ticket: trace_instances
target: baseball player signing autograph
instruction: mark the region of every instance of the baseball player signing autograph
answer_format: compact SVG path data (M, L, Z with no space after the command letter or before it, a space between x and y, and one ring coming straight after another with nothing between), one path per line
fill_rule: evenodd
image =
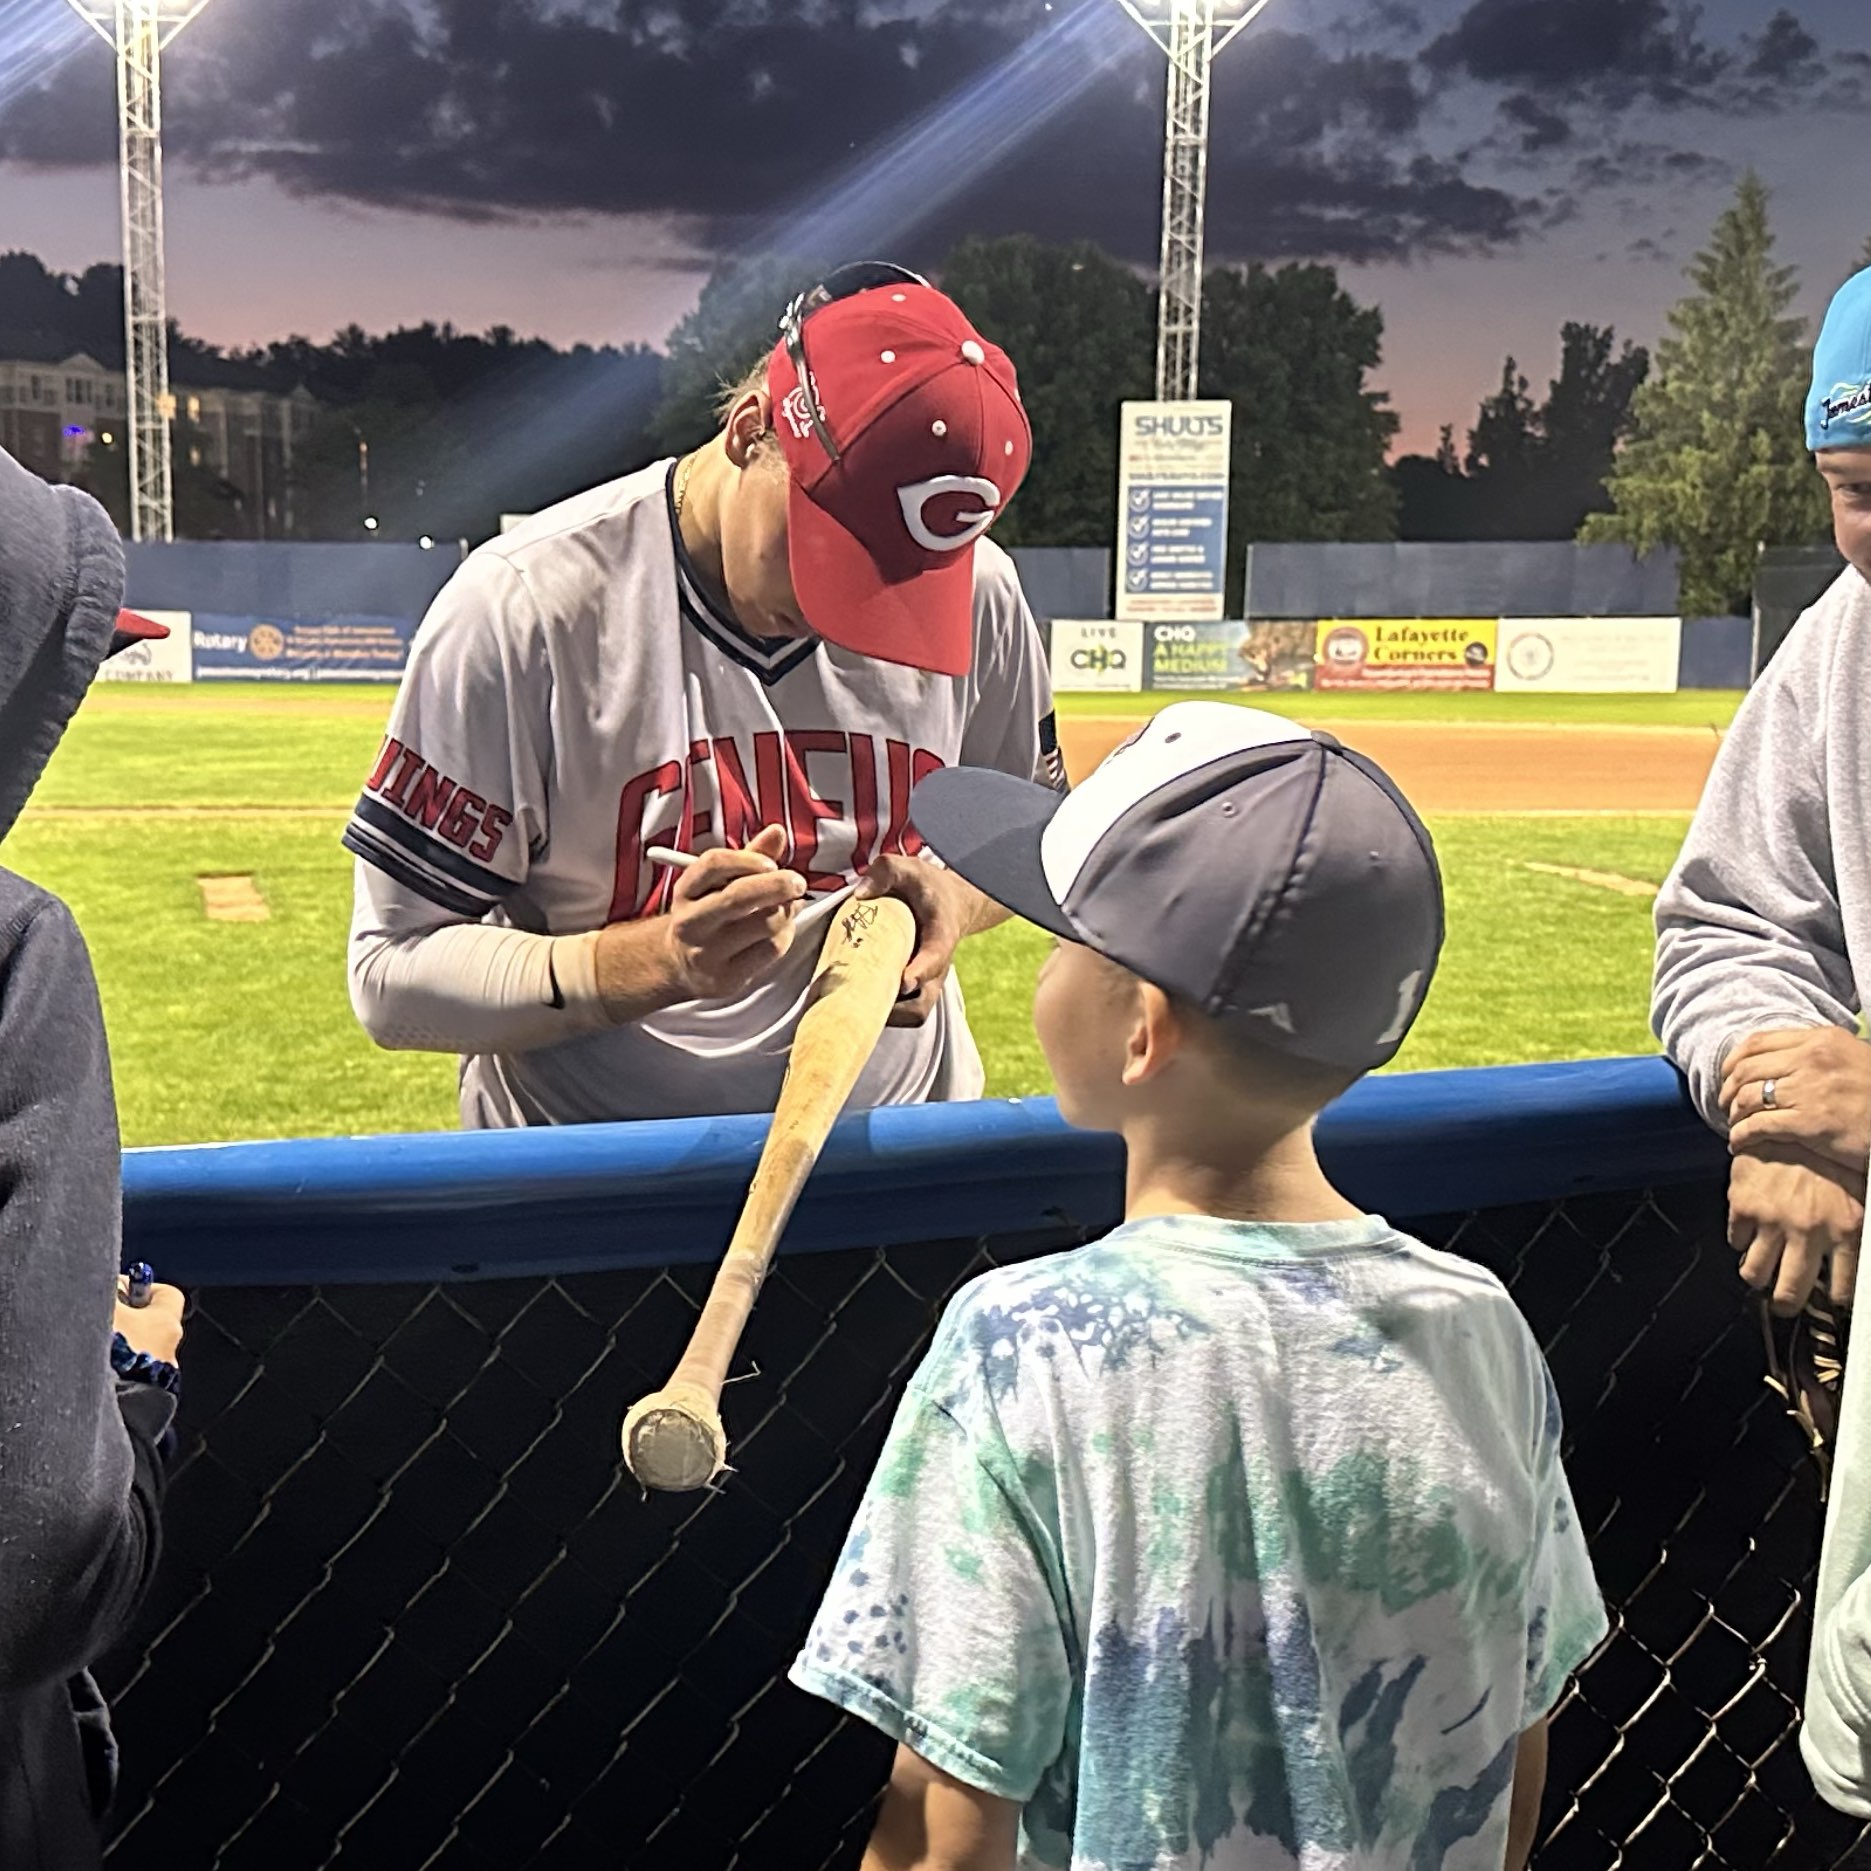
M460 1052L463 1125L493 1127L770 1109L824 931L836 902L854 887L907 899L920 930L897 1011L853 1096L858 1105L978 1097L983 1076L949 964L957 942L1003 914L923 852L907 811L912 785L935 769L964 763L1062 784L1041 646L1008 556L983 536L1026 473L1031 441L1012 366L940 292L896 267L847 268L793 303L768 363L731 395L720 435L700 450L568 500L475 552L436 600L417 637L386 737L344 837L358 861L348 968L355 1011L381 1046ZM654 856L656 848L700 856L687 866Z

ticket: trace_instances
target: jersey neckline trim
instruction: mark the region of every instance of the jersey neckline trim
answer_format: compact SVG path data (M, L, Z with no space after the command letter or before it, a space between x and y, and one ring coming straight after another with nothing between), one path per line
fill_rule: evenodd
M684 621L715 648L770 687L813 657L819 647L819 638L765 638L753 636L715 605L698 575L681 535L675 506L674 487L679 459L672 461L665 477L664 497L676 568L678 607Z

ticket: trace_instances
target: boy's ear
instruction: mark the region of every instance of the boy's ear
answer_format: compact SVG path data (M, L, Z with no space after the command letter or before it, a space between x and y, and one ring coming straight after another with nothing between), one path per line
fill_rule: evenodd
M1190 1041L1185 1017L1166 993L1149 982L1138 981L1132 1024L1127 1040L1123 1079L1125 1086L1139 1086L1161 1075Z

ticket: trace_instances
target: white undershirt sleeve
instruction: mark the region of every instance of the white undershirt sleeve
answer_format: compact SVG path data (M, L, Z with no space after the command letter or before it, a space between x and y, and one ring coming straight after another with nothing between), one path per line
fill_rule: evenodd
M349 993L356 1016L377 1045L393 1050L437 1050L473 1054L533 1050L604 1029L612 1024L598 996L595 967L597 932L554 937L506 927L453 919L426 899L360 861L356 868L354 911L348 954Z

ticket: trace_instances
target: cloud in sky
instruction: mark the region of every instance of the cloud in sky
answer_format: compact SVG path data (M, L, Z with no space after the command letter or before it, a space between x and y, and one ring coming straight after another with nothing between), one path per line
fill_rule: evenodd
M1473 0L1452 26L1429 41L1422 60L1433 71L1496 84L1536 87L1548 95L1645 95L1653 101L1683 105L1706 93L1722 72L1726 57L1699 38L1697 15L1658 0Z
M699 256L784 238L811 246L816 215L841 248L868 239L932 259L961 231L1093 238L1139 263L1155 257L1163 59L1108 0L673 0L218 0L169 56L168 158L207 179L265 178L307 198L402 208L465 220L629 213L664 216ZM1619 189L1694 184L1724 173L1707 117L1860 109L1871 103L1871 52L1826 42L1813 0L1725 38L1672 0L1367 0L1306 33L1268 18L1217 64L1209 195L1209 243L1215 256L1316 257L1368 262L1505 250ZM0 97L0 159L51 168L114 160L111 76L99 47Z

